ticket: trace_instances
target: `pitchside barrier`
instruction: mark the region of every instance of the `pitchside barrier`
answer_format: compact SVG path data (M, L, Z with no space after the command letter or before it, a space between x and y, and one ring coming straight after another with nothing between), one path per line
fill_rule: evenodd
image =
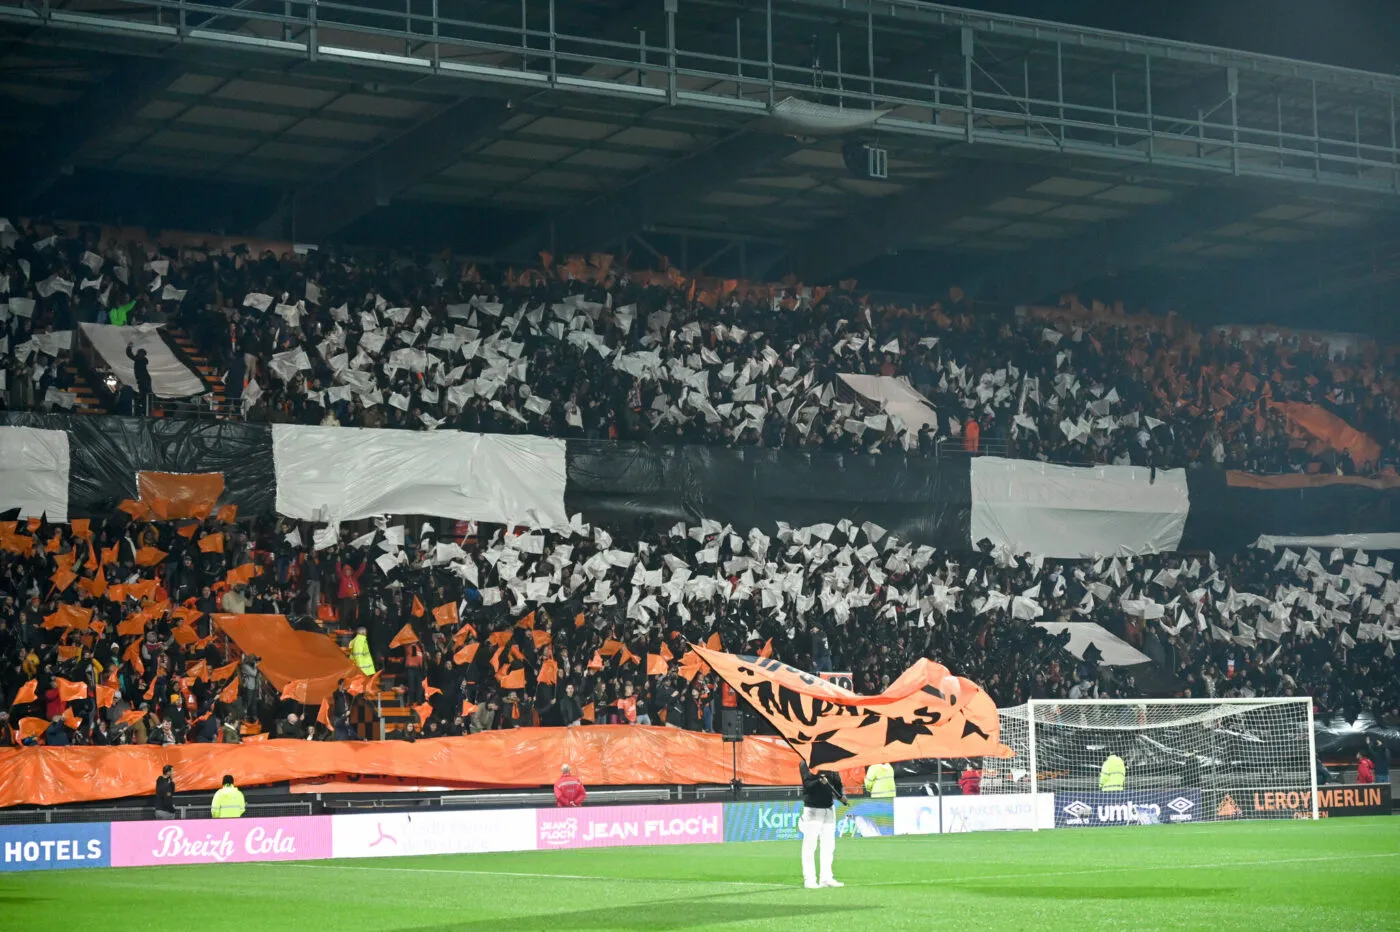
M798 839L799 801L584 807L576 809L511 809L413 813L395 812L277 818L14 825L0 826L0 871L13 871L360 858L629 846L678 845ZM839 809L838 835L850 838L1160 822L1192 822L1198 808L1226 806L1226 818L1253 818L1255 807L1276 807L1309 815L1312 803L1289 791L1264 792L1224 804L1193 789L1114 794L1009 794L994 796L901 797L893 800L860 799ZM1319 810L1329 816L1389 814L1392 794L1388 785L1325 788L1319 795Z

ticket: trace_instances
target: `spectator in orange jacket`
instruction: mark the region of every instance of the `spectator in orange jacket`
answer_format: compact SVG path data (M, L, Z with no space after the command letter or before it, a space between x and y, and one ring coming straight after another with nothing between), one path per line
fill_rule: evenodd
M561 774L554 784L554 793L558 807L580 807L586 798L586 790L582 782L572 774L570 765L566 764L561 768Z

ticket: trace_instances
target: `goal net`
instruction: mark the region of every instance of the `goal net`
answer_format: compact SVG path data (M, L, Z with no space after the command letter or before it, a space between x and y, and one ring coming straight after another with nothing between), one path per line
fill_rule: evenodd
M1004 760L985 759L981 793L1052 793L1055 827L1198 822L1261 818L1317 818L1317 788L1311 699L1304 697L1276 699L1184 700L1038 700L1000 710L1001 739L1017 756ZM1120 779L1116 762L1104 767L1111 755L1122 761Z

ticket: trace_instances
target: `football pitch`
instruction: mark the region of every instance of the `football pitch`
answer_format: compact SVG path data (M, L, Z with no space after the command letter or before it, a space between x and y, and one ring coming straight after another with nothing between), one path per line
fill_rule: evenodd
M688 930L692 929L915 930L1311 930L1400 930L1400 818L1377 817L1306 821L1248 822L842 840L837 847L836 874L844 889L802 889L796 841L678 847L628 848L319 862L138 868L0 875L0 929L215 930L280 930L438 932L449 930Z

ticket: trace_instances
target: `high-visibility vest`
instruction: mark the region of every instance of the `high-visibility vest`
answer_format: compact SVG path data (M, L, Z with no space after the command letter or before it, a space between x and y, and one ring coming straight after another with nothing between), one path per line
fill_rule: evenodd
M351 641L349 649L352 662L367 676L372 676L376 673L366 635L356 635Z
M234 786L222 786L214 795L211 806L211 818L237 818L242 816L246 809L244 797L240 790Z
M1099 783L1100 791L1123 791L1125 783L1125 764L1121 757L1111 754L1104 762L1102 766Z
M869 796L873 798L892 798L896 796L896 787L893 767L889 764L871 764L867 769L864 785Z

